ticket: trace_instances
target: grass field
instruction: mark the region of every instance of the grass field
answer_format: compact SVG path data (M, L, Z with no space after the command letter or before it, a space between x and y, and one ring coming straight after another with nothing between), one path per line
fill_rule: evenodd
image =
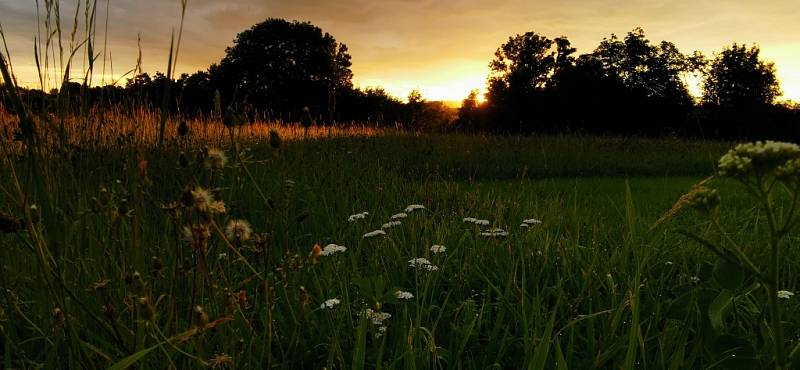
M202 141L174 141L164 150L146 144L89 145L42 158L4 154L0 176L0 210L32 227L0 235L0 352L3 368L65 367L168 368L360 368L415 369L762 368L770 365L773 351L765 293L749 276L739 281L716 256L679 232L688 231L717 242L724 237L687 209L653 226L693 184L714 173L717 161L733 144L674 140L566 137L502 137L459 135L417 135L375 130L303 139L286 134L279 149L268 145L268 126L238 137L238 150L220 141L227 158L224 167L204 153ZM757 264L766 263L764 216L733 181L715 180L723 198L721 221ZM787 348L800 337L800 303L795 299L781 300ZM781 259L781 290L798 291L800 252L794 247ZM393 218L401 224L387 227L384 235L364 237ZM313 246L344 245L347 250L329 255ZM465 221L465 217L488 220L486 227ZM425 207L404 212L412 203ZM247 220L249 228L232 220Z

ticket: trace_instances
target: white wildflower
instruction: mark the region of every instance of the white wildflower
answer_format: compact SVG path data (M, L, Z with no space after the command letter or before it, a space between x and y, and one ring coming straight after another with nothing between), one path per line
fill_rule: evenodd
M384 324L384 322L392 317L392 315L388 313L379 311L375 311L368 308L362 313L373 325L380 326Z
M319 307L322 309L326 309L325 308L331 309L337 305L341 304L340 303L340 300L336 298L331 298L333 299L329 299L322 303L323 304Z
M466 223L472 223L474 224L477 220L476 218L470 217L465 217L467 218L463 218L463 222Z
M409 266L417 269L421 269L429 271L437 271L439 268L431 263L430 261L424 258L415 258L410 260L409 261Z
M363 238L372 238L374 237L386 235L386 232L382 230L374 230L374 231L366 233L363 236Z
M410 213L416 210L423 210L426 208L422 205L418 204L411 204L405 208L405 212L408 213Z
M740 144L725 154L719 161L718 167L721 175L737 177L747 175L752 169L770 171L792 159L800 157L800 146L793 143L769 141L756 141L758 142Z
M508 232L504 230L499 228L494 228L496 229L491 229L480 233L481 236L493 238L491 237L506 237L510 234Z
M688 279L693 283L695 283L695 284L700 282L700 278L696 276L693 276Z
M396 220L403 219L408 217L407 213L402 212L392 215L391 218L392 220Z
M395 297L398 299L405 300L409 300L414 298L414 296L412 293L405 291L398 291L395 293Z
M369 213L367 212L360 212L362 213L357 213L349 216L348 221L349 222L354 222L358 220L365 219L366 217Z
M320 255L325 256L329 256L338 253L342 253L346 251L348 249L344 246L335 244L328 244L328 245L324 247Z
M790 299L793 295L794 297L795 293L788 291L782 290L777 292L777 297L781 299Z
M489 220L481 219L477 219L479 220L475 220L474 223L475 224L479 226L489 226L490 224Z
M381 229L389 229L398 226L399 226L403 223L400 221L391 221L387 223L384 223L381 227Z
M430 247L430 251L434 254L444 253L446 251L446 247L442 245L434 245Z
M531 226L535 225L543 223L541 222L543 221L536 219L527 219L522 221L522 224L525 224Z

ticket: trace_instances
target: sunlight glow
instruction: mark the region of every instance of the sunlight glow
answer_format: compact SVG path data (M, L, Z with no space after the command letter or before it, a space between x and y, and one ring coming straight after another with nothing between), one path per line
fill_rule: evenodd
M488 62L481 60L456 60L419 69L406 69L390 71L365 71L363 77L359 78L358 66L354 66L355 84L362 87L377 86L383 87L388 93L405 101L412 90L418 89L426 100L447 102L449 106L460 106L461 101L469 95L470 91L475 89L479 90L479 101L485 100L486 84L486 78L488 74Z

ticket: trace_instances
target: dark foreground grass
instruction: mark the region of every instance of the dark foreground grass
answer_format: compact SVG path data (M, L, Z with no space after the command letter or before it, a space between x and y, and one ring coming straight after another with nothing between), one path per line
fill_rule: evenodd
M765 295L747 279L731 291L715 258L676 231L686 229L712 239L720 238L687 212L680 212L659 227L650 228L694 183L713 173L714 162L729 146L723 143L560 137L537 138L403 135L291 142L279 150L256 143L220 171L206 168L191 147L160 151L138 147L74 152L43 162L17 158L3 162L0 209L22 218L23 203L36 227L0 236L0 347L3 367L90 367L185 368L189 367L282 368L531 368L762 368L770 362L772 343L766 328ZM733 184L721 183L725 205L722 218L736 239L759 256L764 222ZM226 204L227 213L209 216L172 206L192 184L205 187ZM786 291L797 290L799 253L794 249L782 261ZM377 238L363 238L410 204L425 205ZM223 236L230 219L247 219L255 232L248 241ZM798 302L784 300L787 338L800 336ZM210 236L200 246L185 242L184 226L207 225ZM312 247L332 243L347 246L347 251L329 256L315 256ZM408 266L413 258L425 258L439 270L429 271ZM736 297L725 310L713 309L725 293ZM490 221L486 228L462 221L467 216ZM492 228L503 228L508 237L480 236ZM11 170L12 163L25 197L17 193ZM542 224L521 228L522 221L534 217ZM414 295L409 301L396 298L397 289ZM350 214L370 212L364 219L348 222ZM432 245L445 245L446 251L434 255ZM186 151L187 166L178 151Z

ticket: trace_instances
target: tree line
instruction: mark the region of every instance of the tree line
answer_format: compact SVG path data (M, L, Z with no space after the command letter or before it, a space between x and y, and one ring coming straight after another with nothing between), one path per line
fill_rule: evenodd
M479 102L477 91L472 91L456 114L439 102L427 102L418 91L412 91L405 103L380 88L357 88L353 86L352 61L347 46L311 23L269 18L238 34L222 60L201 71L171 80L161 73L140 73L130 78L124 86L89 87L76 82L65 83L58 94L26 89L24 96L34 106L58 105L85 110L100 106L167 108L174 114L221 118L227 110L233 110L250 119L297 122L304 108L308 107L317 124L370 123L380 125L400 125L409 129L480 131L521 134L540 133L571 133L719 138L765 138L800 139L800 111L796 105L776 104L776 98L781 95L774 64L762 60L759 47L734 44L708 58L698 52L684 54L671 42L650 43L641 27L634 29L623 38L612 35L603 39L592 52L578 55L566 36L551 38L532 32L512 36L498 48L491 62L485 103ZM690 94L687 80L691 77L701 80L702 96L697 99ZM168 107L163 107L164 93L168 94Z
M593 52L577 56L567 37L550 38L531 32L513 36L498 48L490 65L486 103L481 105L477 100L477 92L473 92L462 104L457 125L461 128L519 133L542 132L560 133L567 132L658 136L667 135L714 138L800 138L800 113L796 105L776 104L776 99L781 93L774 64L762 60L759 47L734 44L708 58L699 52L684 54L671 42L650 43L641 28L635 28L622 39L614 35L603 39ZM700 79L702 94L697 101L690 93L687 81L690 77Z

